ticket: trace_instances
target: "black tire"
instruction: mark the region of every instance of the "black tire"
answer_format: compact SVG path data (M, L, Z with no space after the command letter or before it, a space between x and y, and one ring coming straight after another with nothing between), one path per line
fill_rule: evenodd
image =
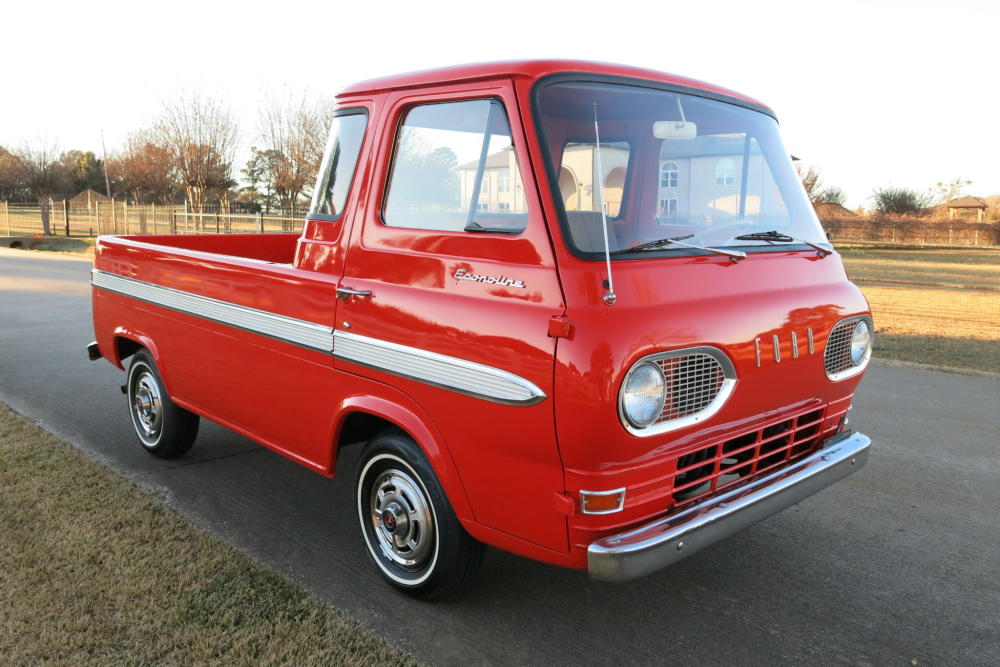
M385 580L393 587L409 596L424 600L438 599L456 593L472 579L481 564L484 546L464 531L423 452L414 440L398 429L389 429L379 434L365 446L357 467L354 498L366 551Z
M152 356L143 348L133 355L127 375L127 394L132 425L140 444L145 451L160 458L177 458L190 450L196 438L199 425L199 417L173 403L166 390Z

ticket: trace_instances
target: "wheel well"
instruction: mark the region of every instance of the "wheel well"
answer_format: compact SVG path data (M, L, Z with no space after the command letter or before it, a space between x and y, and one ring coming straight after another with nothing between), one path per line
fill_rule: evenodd
M116 350L119 361L122 361L128 357L131 356L143 348L141 344L130 339L122 337L117 337L115 340Z

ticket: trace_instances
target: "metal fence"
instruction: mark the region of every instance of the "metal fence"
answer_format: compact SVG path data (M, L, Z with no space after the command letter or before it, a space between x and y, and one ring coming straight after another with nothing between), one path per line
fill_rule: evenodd
M305 215L274 215L233 213L225 211L206 213L186 212L183 206L131 205L126 202L107 201L78 206L66 200L47 204L16 204L0 201L0 236L36 236L47 235L73 237L90 237L105 234L130 235L161 234L238 233L258 233L301 230Z

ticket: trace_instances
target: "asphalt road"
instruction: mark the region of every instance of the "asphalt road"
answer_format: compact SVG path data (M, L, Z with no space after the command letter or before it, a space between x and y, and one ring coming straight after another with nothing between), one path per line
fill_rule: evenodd
M87 259L0 249L0 398L161 498L181 512L418 657L439 664L748 664L999 665L1000 653L1000 380L873 364L858 394L852 420L855 427L871 436L875 444L868 467L832 488L674 567L625 586L591 583L584 573L563 570L491 550L477 583L460 599L431 605L412 601L386 588L367 562L350 507L350 475L330 481L205 420L197 444L188 457L172 463L154 459L136 447L120 388L124 375L106 362L88 362L83 346L92 339ZM353 470L354 459L345 453L344 470Z

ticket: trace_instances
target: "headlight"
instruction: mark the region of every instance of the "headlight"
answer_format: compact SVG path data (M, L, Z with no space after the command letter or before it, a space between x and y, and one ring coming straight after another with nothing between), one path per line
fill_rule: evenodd
M622 392L622 410L626 418L634 427L643 428L653 423L661 414L665 398L665 381L663 375L658 366L652 363L642 363L631 370L626 379Z
M857 366L863 362L871 346L872 339L870 328L866 321L860 319L855 326L852 333L850 348L851 361L853 365Z

